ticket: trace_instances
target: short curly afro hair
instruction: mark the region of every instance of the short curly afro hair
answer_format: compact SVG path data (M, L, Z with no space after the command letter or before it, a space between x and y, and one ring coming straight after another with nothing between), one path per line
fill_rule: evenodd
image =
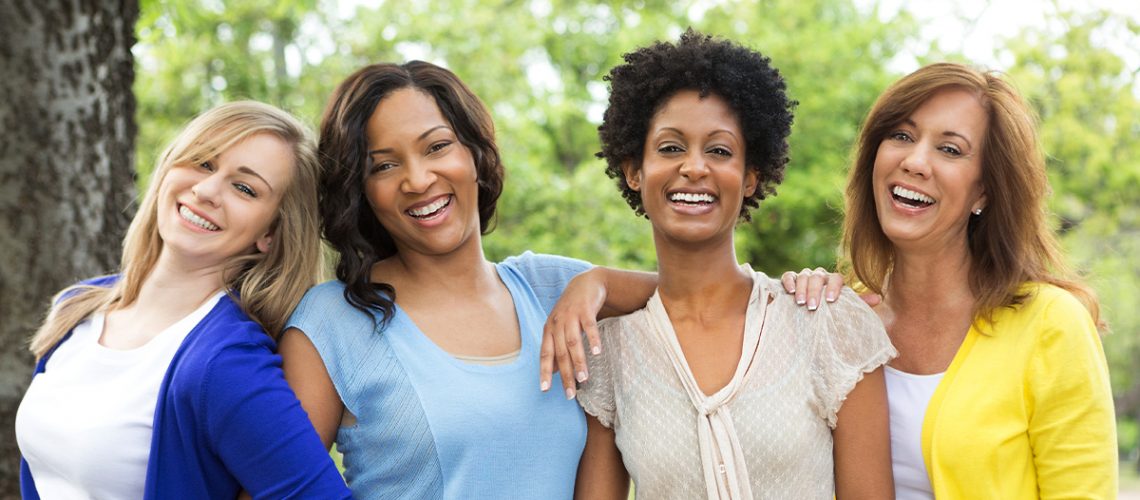
M611 93L599 133L602 150L596 155L607 161L607 175L616 179L625 199L638 215L645 215L640 193L630 188L623 174L622 165L628 161L640 167L651 120L660 108L678 91L695 90L703 97L714 94L724 99L735 112L740 123L746 144L745 165L758 173L759 184L755 192L743 200L740 217L750 221L749 211L759 205L760 200L775 192L775 186L782 181L784 168L788 160L788 138L793 120L792 110L797 103L787 97L784 79L766 56L727 40L716 38L688 29L676 44L658 42L623 55L625 63L614 67L604 79L610 83Z

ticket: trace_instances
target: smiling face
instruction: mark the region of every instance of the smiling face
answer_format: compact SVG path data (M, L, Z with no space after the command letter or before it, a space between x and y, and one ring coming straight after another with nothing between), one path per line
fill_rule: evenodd
M477 174L472 154L459 140L450 123L446 120L432 97L415 88L404 88L393 92L377 105L367 125L368 164L365 170L365 193L374 215L393 238L399 253L415 252L427 255L447 254L467 245L480 245Z
M157 218L158 232L164 243L163 251L198 266L220 265L230 258L259 251L266 252L272 242L271 228L277 216L281 200L293 177L294 159L290 145L270 133L259 133L242 140L205 163L173 165L160 182Z
M714 94L702 98L697 91L685 90L674 94L651 119L640 168L635 169L629 164L624 169L627 185L640 193L646 214L653 224L655 236L687 243L726 238L730 241L744 198L752 194L756 188L758 179L755 170L746 167L744 138L735 112L722 98Z
M984 208L986 201L981 181L983 143L987 130L987 114L976 95L961 89L944 89L934 94L888 134L880 144L874 161L873 184L876 211L883 231L897 248L946 248L956 246L965 247L968 221L972 211Z

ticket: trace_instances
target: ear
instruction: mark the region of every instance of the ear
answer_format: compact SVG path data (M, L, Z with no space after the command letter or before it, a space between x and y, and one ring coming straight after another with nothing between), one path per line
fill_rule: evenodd
M978 199L971 208L971 212L979 210L984 210L987 205L987 198L983 190Z
M747 198L753 195L758 187L759 177L758 169L750 168L752 167L746 165L745 168L743 188L743 198Z
M255 245L258 251L262 253L268 253L271 244L273 239L271 233L267 233L256 240Z
M633 191L640 191L641 173L641 169L634 166L633 160L627 160L622 163L621 168L625 178L626 183Z

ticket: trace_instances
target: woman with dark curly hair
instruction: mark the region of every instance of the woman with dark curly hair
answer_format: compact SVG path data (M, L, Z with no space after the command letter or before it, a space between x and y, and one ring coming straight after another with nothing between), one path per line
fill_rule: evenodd
M588 414L588 442L579 467L577 496L588 498L625 498L631 476L638 494L650 498L752 499L757 498L888 498L892 496L886 393L881 366L896 355L877 316L849 288L815 314L797 306L793 297L783 293L779 282L736 262L733 230L782 180L794 103L786 96L784 80L765 56L730 42L689 31L676 44L660 43L634 51L608 75L612 93L600 132L603 158L631 207L651 221L658 260L659 285L644 310L600 323L603 352L591 360L591 377L580 388L579 401Z

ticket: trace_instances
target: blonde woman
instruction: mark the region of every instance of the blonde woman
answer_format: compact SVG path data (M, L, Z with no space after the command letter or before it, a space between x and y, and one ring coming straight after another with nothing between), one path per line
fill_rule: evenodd
M244 489L255 497L349 497L347 489L283 376L273 343L292 309L319 275L320 256L316 192L318 165L311 135L294 117L271 106L251 101L221 105L195 118L165 152L126 236L120 272L71 286L57 296L46 320L31 340L31 348L38 360L36 374L17 412L16 433L22 456L21 484L24 498L234 498Z

